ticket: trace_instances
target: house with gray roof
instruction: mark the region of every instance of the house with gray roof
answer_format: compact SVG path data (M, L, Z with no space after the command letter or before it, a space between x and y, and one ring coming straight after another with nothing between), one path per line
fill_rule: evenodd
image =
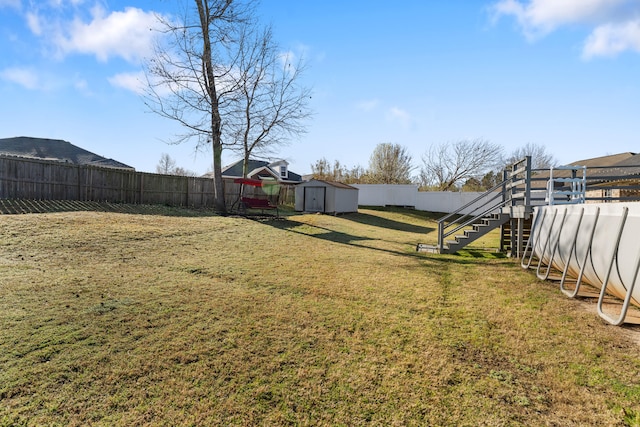
M250 159L248 166L248 173L246 178L261 180L275 180L280 184L297 184L303 181L302 176L288 169L289 163L285 160L281 160L270 162ZM226 167L222 168L222 177L228 179L243 178L243 159L238 161ZM213 177L213 173L211 172L204 175L206 177Z
M591 198L591 200L608 202L617 201L637 201L640 197L640 154L628 152L619 154L613 161L606 163L603 162L587 165L587 177L588 181L586 195L587 199ZM580 165L580 162L575 162L575 165Z
M0 155L68 163L76 165L88 165L113 168L135 170L134 168L118 161L100 156L94 153L90 152L63 140L27 137L23 137L4 138L0 138Z
M585 196L588 203L619 201L635 201L640 199L640 154L632 152L621 153L580 160L570 163L569 166L586 167L586 191ZM562 191L569 191L562 179L570 177L575 171L559 169L553 169L554 180L560 178L560 180L554 183L554 189ZM532 190L547 191L546 185L550 175L550 170L535 173L535 188L532 183ZM579 179L582 172L578 172Z

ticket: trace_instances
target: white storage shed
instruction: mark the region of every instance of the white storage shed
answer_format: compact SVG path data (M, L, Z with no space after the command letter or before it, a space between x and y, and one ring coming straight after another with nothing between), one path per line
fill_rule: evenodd
M318 212L336 214L355 212L358 210L358 194L359 190L355 187L341 183L313 179L297 185L295 192L295 210L302 212Z

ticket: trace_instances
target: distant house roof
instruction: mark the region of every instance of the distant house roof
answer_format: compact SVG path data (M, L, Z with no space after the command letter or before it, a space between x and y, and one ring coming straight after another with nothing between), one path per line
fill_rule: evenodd
M279 168L281 166L288 167L288 162L282 160L271 162L250 159L248 163L248 178L257 179L275 179L280 182L289 183L295 183L302 182L302 176L287 169L287 174L286 178L281 176ZM238 160L238 161L221 169L223 178L238 178L243 177L243 160ZM209 172L203 176L211 177L214 173Z
M598 157L589 159L581 160L570 163L570 165L575 166L598 167L609 167L620 164L622 162L628 161L633 158L636 157L636 153L627 152L617 154ZM636 158L636 163L640 158Z
M637 175L640 175L640 154L628 153L623 153L628 155L624 159L615 163L608 165L593 165L590 167L599 166L607 166L606 168L600 169L595 169L589 173L590 177L606 179L613 177L621 177L623 176L636 175L632 178L637 179ZM590 169L588 165L586 169Z
M79 165L92 165L106 167L128 169L134 170L134 168L118 161L103 157L83 149L63 140L27 137L14 137L12 138L0 138L0 155L4 155L39 159L64 162Z
M565 166L586 166L589 173L591 173L599 168L610 168L623 162L635 161L640 163L640 158L635 153L629 152L625 152L623 153L609 155L587 159L580 160L569 163ZM554 168L553 174L558 177L565 176L569 176L571 172L564 170ZM549 176L549 169L542 169L536 174L539 176ZM589 168L594 168L590 172Z

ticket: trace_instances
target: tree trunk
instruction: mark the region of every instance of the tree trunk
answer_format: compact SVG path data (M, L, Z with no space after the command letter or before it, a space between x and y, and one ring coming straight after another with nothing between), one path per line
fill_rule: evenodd
M249 152L245 150L244 154L243 163L243 176L244 178L248 178L248 174L249 170L248 171L249 156Z
M200 21L203 40L203 52L202 63L205 74L205 78L207 94L211 103L211 136L213 156L214 188L214 207L218 212L226 213L226 208L224 190L222 179L221 166L222 149L221 134L221 121L219 110L215 76L213 71L211 45L209 30L210 18L209 5L206 1L196 0Z
M242 175L244 178L248 178L248 171L249 173L248 167L249 157L249 153L246 149L244 152L243 165ZM240 195L244 197L244 185L241 185L240 190Z
M222 146L219 142L218 144L213 146L213 159L214 165L218 165L218 167L214 167L214 206L215 210L222 213L226 213L226 207L224 189L221 167Z

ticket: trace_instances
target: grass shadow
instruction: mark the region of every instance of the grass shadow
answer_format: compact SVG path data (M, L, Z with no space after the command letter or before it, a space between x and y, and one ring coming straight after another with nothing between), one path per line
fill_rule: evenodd
M447 263L464 265L475 264L482 264L489 260L508 260L504 254L489 251L475 250L467 250L454 254L428 254L423 252L399 251L400 250L378 248L363 244L361 242L376 240L368 237L358 236L333 230L328 228L315 225L311 225L286 218L280 217L280 218L262 222L265 224L288 232L360 248L383 252L391 254L427 260L430 262L446 264ZM306 232L300 229L302 226L307 227L311 232Z
M499 259L506 258L506 253L498 252L490 250L485 250L468 248L468 249L461 250L457 252L457 255L461 257L471 258L488 259Z
M393 220L374 215L358 212L360 213L353 213L342 215L341 217L358 223L373 226L399 231L425 234L434 231L436 228L422 226ZM420 219L426 219L425 217Z
M294 221L282 217L275 220L265 221L264 224L289 232L319 239L366 249L385 252L398 255L407 256L418 256L418 253L414 254L390 249L377 248L357 243L359 242L375 240L368 237L358 236L341 232L324 227ZM305 232L299 229L297 229L303 226L314 232Z
M328 228L315 225L311 225L301 222L294 221L287 218L280 217L269 221L263 221L263 223L274 227L280 229L302 235L304 235L338 243L349 244L353 244L353 242L368 240L373 240L369 238L336 231ZM314 231L308 233L295 228L304 227Z
M447 213L427 211L417 210L417 209L394 206L388 206L384 207L378 206L368 206L364 205L358 207L361 209L370 210L382 212L388 212L399 213L411 217L415 219L437 221L441 218L447 215Z

